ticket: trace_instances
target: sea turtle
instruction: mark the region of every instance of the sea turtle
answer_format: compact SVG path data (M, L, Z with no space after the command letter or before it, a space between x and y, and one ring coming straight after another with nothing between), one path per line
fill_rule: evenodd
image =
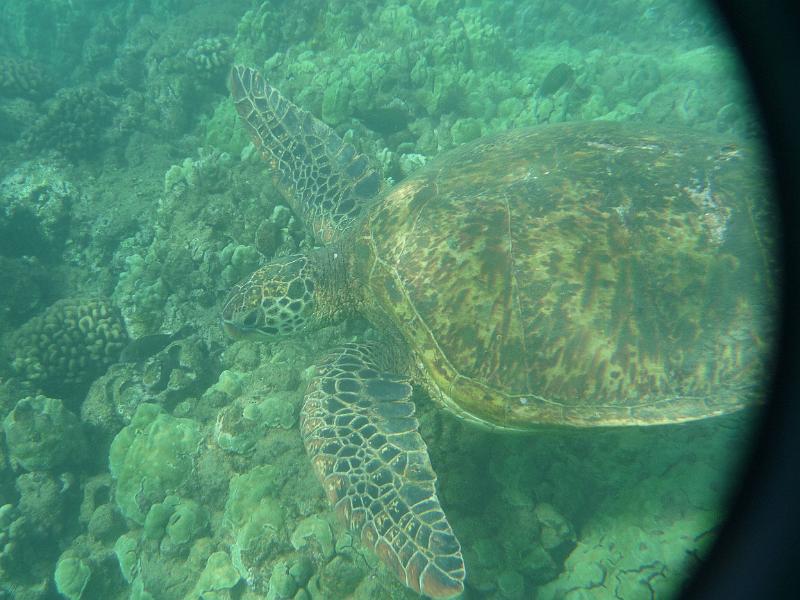
M322 327L357 313L366 317L383 336L379 341L346 344L319 359L300 414L302 434L310 459L336 512L409 588L433 598L453 597L464 589L465 571L461 547L437 499L434 473L414 415L411 381L421 383L437 403L464 419L499 429L524 430L543 425L587 427L676 423L728 413L758 401L764 371L773 271L765 186L758 162L746 148L697 133L601 121L568 123L509 131L457 147L387 191L379 172L323 122L291 103L252 69L236 65L229 79L235 106L253 140L271 166L277 185L320 245L314 252L278 257L235 286L223 306L222 325L232 335L275 339Z

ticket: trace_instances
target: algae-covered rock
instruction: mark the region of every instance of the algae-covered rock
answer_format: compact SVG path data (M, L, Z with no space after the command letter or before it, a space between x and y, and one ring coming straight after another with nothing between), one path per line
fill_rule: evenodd
M243 339L234 341L231 345L226 348L221 357L222 365L224 369L237 374L236 379L240 381L244 373L252 371L258 368L264 362L264 345L253 340ZM222 371L219 376L219 381L214 387L219 386L223 387L223 391L227 393L229 388L223 382L223 377L229 377L222 374L227 371ZM238 395L240 386L236 386L236 392Z
M254 420L244 417L240 405L236 404L225 407L218 413L214 428L214 438L220 448L228 452L239 454L245 454L253 450L260 435L260 426Z
M204 531L208 523L208 511L193 500L182 499L175 507L169 518L165 528L167 537L165 541L168 540L170 545L174 547L184 545L196 538Z
M52 273L46 265L36 257L29 255L11 258L4 256L0 247L0 273L4 273L3 284L0 288L0 328L5 331L11 330L16 324L25 320L37 312L45 301L51 285ZM2 226L0 226L0 235L3 235Z
M269 395L257 404L246 406L242 414L247 418L265 424L270 427L280 427L285 429L289 429L293 427L297 419L296 412L296 408L300 399L299 394L295 392L276 392Z
M29 534L41 539L60 534L64 529L64 516L66 509L65 494L62 494L63 483L58 481L48 473L38 472L21 474L17 479L16 486L20 496L17 505L20 515L25 518Z
M191 475L193 466L192 459L197 452L202 436L199 425L191 419L177 418L165 413L157 405L145 403L139 406L130 424L119 432L111 444L109 462L112 475L116 481L116 501L123 515L139 525L144 524L147 509L153 504L179 488Z
M60 163L49 160L38 160L23 163L0 181L0 255L11 257L34 256L46 261L56 260L63 251L68 238L72 206L81 200L82 194L71 182L66 180L64 170Z
M460 119L454 123L451 129L451 133L454 144L462 144L474 140L482 135L481 126L479 121L472 118L467 118L463 119Z
M228 499L225 506L223 518L223 527L232 535L231 556L234 565L241 576L252 584L262 583L268 574L265 570L265 563L278 551L285 548L287 544L283 511L277 498L277 470L270 465L256 467L247 473L235 476L230 483Z
M98 506L93 512L87 524L87 531L94 539L102 541L109 541L114 539L124 530L125 524L116 506L112 503L106 503Z
M236 398L241 392L245 375L236 371L230 370L223 370L220 374L217 382L208 389L216 392L220 392L226 395L230 398Z
M147 359L144 363L141 379L148 394L159 404L170 407L194 394L198 394L207 387L214 370L204 343L196 334L183 339L176 340L168 344L164 349Z
M708 536L697 535L704 530L703 525L687 519L658 531L646 530L635 524L613 519L602 519L592 524L565 563L563 573L555 580L540 588L538 598L549 600L564 598L568 593L578 597L646 598L653 597L671 597L690 571L699 564L698 556L703 554Z
M171 495L167 495L163 501L152 504L144 520L143 533L144 537L148 539L159 540L164 536L168 522L180 500L177 496Z
M223 72L225 68L230 62L230 45L227 39L223 37L203 37L198 39L186 53L186 60L188 64L198 76L210 78Z
M311 561L307 556L301 554L296 557L294 561L289 564L288 571L298 586L304 586L306 584L313 573L313 565Z
M596 440L598 446L590 452L584 446L580 455L581 467L591 466L592 471L582 473L582 480L604 491L598 497L600 502L581 526L577 544L567 557L558 578L539 588L537 599L546 600L564 599L566 592L577 597L608 597L631 598L672 597L703 558L714 537L725 509L723 491L731 484L735 464L730 459L730 449L746 438L747 416L741 414L664 429L620 431L607 440ZM562 468L559 474L565 486L564 495L577 486L562 474L567 470ZM543 512L542 521L557 524ZM598 457L589 461L586 456ZM624 469L614 467L624 464Z
M137 406L147 399L148 394L141 380L141 370L138 365L130 363L116 363L92 383L81 404L80 415L95 443L105 448L109 446L113 438L131 419Z
M145 589L144 583L141 577L136 577L131 584L130 600L156 600L155 596Z
M540 503L533 509L533 515L540 526L539 537L540 542L543 548L549 551L561 547L574 545L576 536L572 525L559 513L550 505L546 503Z
M319 589L324 593L322 597L331 598L344 598L349 596L357 586L365 574L362 568L349 558L342 555L336 555L331 561L324 565L319 576Z
M223 371L218 382L204 394L204 400L211 394L223 394L227 397L237 397L246 389L239 402L223 407L217 414L213 436L219 447L228 452L239 454L245 454L252 451L258 442L264 438L266 428L277 427L284 429L292 429L296 423L298 407L302 399L300 393L283 391L266 392L256 378L250 377L230 371Z
M70 600L80 600L91 576L91 570L84 560L76 557L69 557L60 559L57 564L54 575L57 591Z
M328 521L317 515L311 515L298 524L291 536L291 543L295 550L303 550L326 560L331 558L334 553L334 543L331 525Z
M29 471L55 469L80 459L85 451L85 442L81 425L77 417L64 407L61 400L40 395L21 399L3 421L3 426L11 460Z
M337 80L326 88L323 96L322 107L322 117L325 122L335 125L342 122L351 114L350 103L351 90L345 81Z
M135 252L124 258L125 265L112 296L119 307L124 317L128 331L132 337L136 338L158 331L163 321L164 315L164 307L168 294L168 289L160 274L160 268L155 257L148 253L145 257Z
M101 150L108 146L120 129L111 127L116 115L114 104L110 97L100 88L86 86L60 88L41 116L24 132L22 140L26 147L33 151L56 150L70 159L77 160L96 155Z
M220 102L215 108L213 114L205 123L205 141L207 145L216 148L231 155L238 155L248 142L245 132L236 125L238 118L233 104L229 102Z
M201 597L211 599L228 597L219 593L233 588L240 581L240 575L234 567L229 556L225 552L217 551L210 555L207 560L206 565L191 593L187 595L185 600L194 600Z
M221 283L226 286L231 286L235 284L246 276L259 266L261 258L259 252L254 246L231 243L220 251L220 260L228 265L222 270L221 277Z
M507 569L500 574L497 580L497 585L502 597L510 600L514 600L522 598L525 590L524 579L521 574L511 569Z
M119 537L115 542L113 550L119 564L120 570L125 580L129 583L133 582L138 572L138 563L139 535L135 532L129 532Z
M184 159L180 165L174 165L165 173L164 184L165 193L171 196L173 200L183 195L187 189L193 189L195 193L204 192L221 191L229 184L231 176L231 165L232 157L227 153L215 148L199 147L198 152L199 156L196 160L189 157ZM181 251L179 247L172 246L170 252ZM183 273L184 278L187 273Z
M47 94L52 88L52 78L43 64L32 61L6 56L2 56L0 60L0 96L12 97L17 96L32 98L40 98Z
M142 536L142 530L134 530L120 537L114 547L119 567L132 592L131 597L153 597L159 600L197 600L202 597L211 600L230 600L230 596L225 590L235 585L239 578L238 574L220 558L209 560L218 548L218 542L207 537L195 537L191 542L179 546L165 547L170 538L166 534L160 544ZM197 593L192 595L193 588Z
M289 564L285 561L281 560L274 565L269 582L269 587L267 595L267 600L289 600L297 591L298 587L297 583L292 576L289 570Z

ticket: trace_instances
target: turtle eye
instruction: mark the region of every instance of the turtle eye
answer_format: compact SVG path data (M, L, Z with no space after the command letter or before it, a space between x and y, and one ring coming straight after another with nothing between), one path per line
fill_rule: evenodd
M247 313L244 317L241 322L246 328L251 329L255 328L259 322L259 312L256 308Z

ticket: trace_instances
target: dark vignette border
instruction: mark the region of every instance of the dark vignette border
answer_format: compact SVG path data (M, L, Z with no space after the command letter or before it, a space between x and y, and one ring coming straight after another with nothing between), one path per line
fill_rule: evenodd
M735 498L730 516L711 552L707 565L698 572L685 589L683 597L691 600L786 599L800 598L800 292L800 82L800 2L793 0L716 0L718 12L727 24L747 70L766 130L780 204L782 239L781 244L784 284L778 354L770 402L739 492Z

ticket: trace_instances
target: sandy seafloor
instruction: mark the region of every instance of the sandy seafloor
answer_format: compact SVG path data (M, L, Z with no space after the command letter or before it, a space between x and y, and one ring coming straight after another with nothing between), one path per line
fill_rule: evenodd
M359 336L366 325L354 320L299 340L264 344L226 339L217 320L227 288L264 261L309 245L302 226L270 183L269 175L237 122L225 88L226 71L234 60L261 68L274 85L348 138L395 182L445 149L487 133L542 123L600 118L664 123L751 139L759 132L732 52L712 17L702 7L684 0L408 0L295 0L4 0L0 6L0 332L7 347L0 368L0 411L5 441L0 447L0 599L355 599L414 598L333 518L303 449L296 422L309 366L324 347ZM514 599L665 598L676 592L715 538L757 415L752 412L678 426L607 431L545 431L530 435L503 435L477 430L449 416L418 393L417 406L445 509L463 544L468 573L465 598ZM128 343L120 325L139 343L121 363L118 350Z

